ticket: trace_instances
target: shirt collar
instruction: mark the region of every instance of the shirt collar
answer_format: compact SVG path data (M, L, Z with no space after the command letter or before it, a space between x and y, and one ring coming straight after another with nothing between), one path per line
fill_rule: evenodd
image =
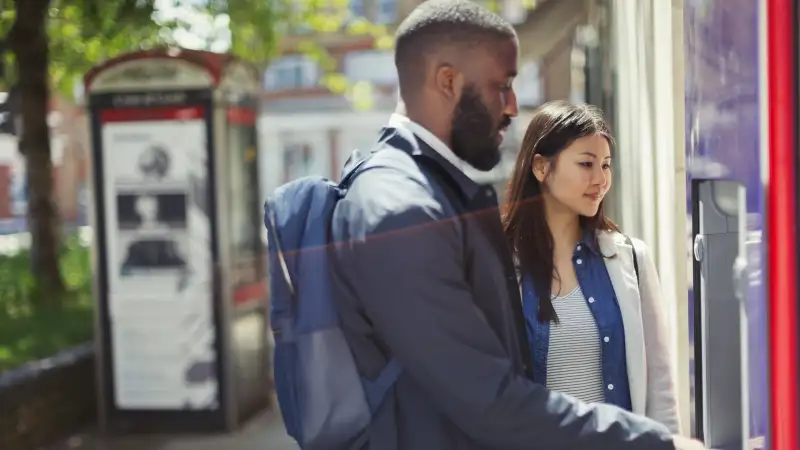
M476 181L469 172L470 165L460 158L440 139L430 131L423 126L413 121L406 116L398 113L393 113L390 118L389 123L390 127L407 129L423 141L437 153L473 181Z
M602 254L599 248L595 230L586 230L577 244L582 248L584 247L596 255Z

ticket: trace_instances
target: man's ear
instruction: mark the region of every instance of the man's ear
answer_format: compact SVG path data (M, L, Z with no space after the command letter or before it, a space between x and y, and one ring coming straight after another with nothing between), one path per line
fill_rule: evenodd
M550 165L549 159L539 154L535 154L533 159L532 170L533 174L539 182L539 183L543 183L547 176L549 171Z
M462 73L449 63L442 63L437 68L434 81L436 88L444 98L454 103L461 97L464 84L464 77Z

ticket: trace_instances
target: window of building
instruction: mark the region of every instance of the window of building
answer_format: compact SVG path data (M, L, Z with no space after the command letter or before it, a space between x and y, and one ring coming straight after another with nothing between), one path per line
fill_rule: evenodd
M283 144L283 170L284 182L289 182L307 176L311 174L314 166L314 153L310 144L306 142L291 142Z
M514 25L521 24L527 18L528 10L535 6L536 1L514 0L474 0L475 2L480 4L486 8L500 15Z
M521 64L520 71L513 84L519 106L533 108L538 107L543 101L543 88L539 64L534 61L526 61Z
M349 0L349 8L351 13L353 17L366 17L365 10L365 0Z
M397 75L394 60L393 52L389 51L382 51L369 50L365 51L353 52L347 54L344 59L343 66L343 74L351 81L366 81L379 84L390 85L397 83Z
M397 0L377 0L376 22L380 24L389 24L394 23L397 19Z
M269 91L279 91L308 88L316 86L319 80L318 67L315 61L303 55L290 55L277 59L265 72L264 79L265 89Z

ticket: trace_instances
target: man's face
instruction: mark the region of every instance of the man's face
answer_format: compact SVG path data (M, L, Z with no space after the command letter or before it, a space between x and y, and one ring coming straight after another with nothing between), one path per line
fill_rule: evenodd
M453 113L451 136L453 151L467 163L481 171L489 171L500 162L500 147L505 129L509 126L512 117L516 116L517 110L516 98L511 85L517 72L517 61L518 49L516 40L510 40L486 45L473 50L476 56L471 55L465 71L465 83L458 102Z

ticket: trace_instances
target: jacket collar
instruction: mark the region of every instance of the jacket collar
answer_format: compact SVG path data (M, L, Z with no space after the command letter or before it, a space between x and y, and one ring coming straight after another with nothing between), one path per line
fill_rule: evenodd
M380 136L380 142L384 143L397 149L408 153L416 158L424 158L431 161L443 170L454 182L466 199L472 199L481 191L481 186L469 177L460 169L434 149L424 140L420 138L406 127L394 127L387 125L382 130ZM375 151L381 150L382 145L377 145Z

